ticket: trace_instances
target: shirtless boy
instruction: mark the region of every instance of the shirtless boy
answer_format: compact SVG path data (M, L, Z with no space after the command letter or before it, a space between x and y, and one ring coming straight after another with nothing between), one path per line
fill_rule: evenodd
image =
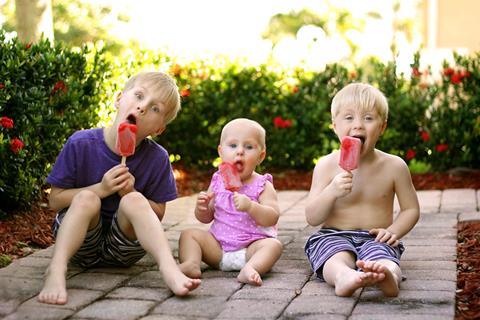
M349 172L338 166L340 151L335 151L321 158L316 165L306 207L306 217L308 224L322 227L309 238L305 246L305 251L313 269L317 276L335 288L336 296L351 296L358 288L376 285L387 296L397 296L402 275L399 263L404 247L400 239L410 231L419 219L419 204L408 167L401 158L376 149L375 145L387 126L388 110L387 100L379 90L368 84L352 83L340 90L333 99L331 108L333 129L340 140L345 136L353 136L359 138L362 142L359 167ZM393 207L395 195L401 208L398 215L394 218Z

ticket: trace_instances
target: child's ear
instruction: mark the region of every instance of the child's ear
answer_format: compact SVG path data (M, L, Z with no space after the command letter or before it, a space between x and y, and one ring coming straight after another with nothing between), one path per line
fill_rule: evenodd
M122 92L120 91L116 93L115 98L115 104L114 102L115 108L117 108L119 107L119 103L122 95Z
M387 126L387 121L386 119L382 125L381 132L381 134L382 136Z
M266 156L266 149L263 149L261 152L257 165L260 165L262 163Z
M218 145L217 150L219 157L222 158L222 150L221 145Z
M332 124L333 130L335 134L337 133L336 130L336 124L333 118L332 120Z

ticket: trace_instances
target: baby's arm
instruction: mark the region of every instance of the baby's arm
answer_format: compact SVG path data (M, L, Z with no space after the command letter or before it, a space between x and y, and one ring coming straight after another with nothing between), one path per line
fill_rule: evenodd
M195 210L195 215L198 220L203 223L209 223L213 220L214 216L214 193L209 189L205 192L200 192L197 199Z
M307 200L306 208L305 212L307 221L310 225L315 226L319 225L325 221L332 210L336 200L341 197L348 195L352 189L352 182L353 176L351 172L346 171L342 171L332 178L329 174L333 169L330 164L331 158L329 155L319 160L314 170L311 188Z
M260 195L258 203L254 201L242 194L235 192L234 197L235 206L237 210L248 212L258 225L265 227L272 226L276 224L280 215L278 204L277 194L272 184L268 181L266 181L264 190Z
M108 170L104 175L101 182L86 187L78 188L64 189L52 186L49 198L49 205L53 210L57 211L70 206L71 203L75 195L81 191L85 190L89 190L95 193L101 199L102 199L126 187L129 181L128 168L123 165L117 165Z
M381 229L372 229L370 232L377 235L376 241L387 242L390 244L403 237L414 227L418 220L420 215L419 204L416 192L412 182L410 173L407 164L401 159L396 156L392 162L395 167L390 172L395 172L394 181L394 189L397 196L400 207L400 211L397 217L391 225L385 231Z

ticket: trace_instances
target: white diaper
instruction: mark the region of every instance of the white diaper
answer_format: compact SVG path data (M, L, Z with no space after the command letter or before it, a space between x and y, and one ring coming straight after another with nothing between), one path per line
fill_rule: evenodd
M246 248L245 248L235 251L227 252L223 252L222 260L221 261L219 265L220 270L225 271L237 271L241 270L246 263Z

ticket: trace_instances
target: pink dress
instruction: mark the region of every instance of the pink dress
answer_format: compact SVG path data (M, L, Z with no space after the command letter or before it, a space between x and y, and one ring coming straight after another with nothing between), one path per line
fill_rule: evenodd
M210 187L215 194L215 210L213 223L211 226L210 231L220 244L224 252L234 251L248 247L249 244L257 240L277 236L277 226L263 227L257 225L255 221L247 212L237 211L235 208L233 198L233 192L226 190L221 176L218 171L213 175ZM258 203L259 196L263 191L267 180L273 183L272 175L268 174L258 176L251 184L243 185L238 192L247 196L252 200Z

